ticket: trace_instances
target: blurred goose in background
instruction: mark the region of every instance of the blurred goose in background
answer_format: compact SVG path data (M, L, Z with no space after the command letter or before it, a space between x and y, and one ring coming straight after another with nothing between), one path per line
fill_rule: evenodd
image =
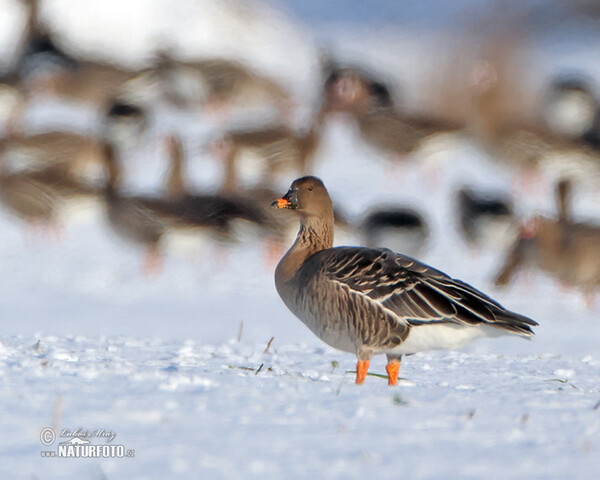
M70 174L69 170L60 165L29 171L28 176L49 188L60 197L67 200L90 199L95 199L100 193L100 189L83 181L76 178Z
M293 210L300 216L300 228L296 241L279 263L275 272L275 284L280 297L292 313L296 316L324 342L337 349L356 354L358 358L356 383L363 383L368 371L370 359L374 354L386 354L388 360L387 369L390 385L397 384L401 355L442 348L457 348L477 338L512 333L528 337L537 323L529 318L510 311L469 285L417 261L389 250L358 247L342 247L332 248L334 228L332 202L322 182L314 177L304 177L294 181L286 195L272 203L274 207Z
M27 97L37 94L48 95L58 98L90 105L105 115L105 121L115 128L124 120L135 118L138 123L137 129L144 130L147 120L147 112L131 98L131 88L127 87L128 83L137 78L140 72L113 64L87 60L75 57L59 46L53 34L44 26L39 17L39 0L22 0L28 9L28 18L24 34L24 45L16 66L15 74L24 85ZM131 112L118 107L123 105L129 105L137 112L134 118Z
M190 108L198 105L213 111L228 109L250 108L271 106L283 117L287 118L292 105L289 95L281 87L278 83L253 71L248 67L237 61L217 58L189 61L178 60L168 51L157 52L155 64L145 74L152 84L156 85L164 98L170 103L180 108Z
M167 234L175 233L180 234L197 233L206 234L218 241L228 241L233 240L232 223L237 220L249 222L260 222L259 214L250 207L217 195L197 195L189 193L183 183L181 159L181 146L176 137L170 137L169 144L173 155L168 176L167 191L163 196L129 195L121 192L121 170L114 146L108 141L103 145L105 166L107 171L107 180L104 190L107 218L112 229L123 239L144 246L147 253L143 271L150 272L158 271L162 263L163 240L168 240Z
M475 143L492 157L518 170L523 178L528 189L539 172L544 172L556 179L566 176L576 178L597 177L600 172L600 154L583 141L583 133L591 128L593 106L587 93L571 85L555 85L544 99L544 103L532 119L519 115L519 103L523 93L519 80L524 74L509 62L514 52L502 52L508 57L476 64L477 80L472 89L473 114L471 120L471 129Z
M33 225L53 224L57 218L57 211L59 199L54 191L35 178L26 173L10 171L6 163L3 149L0 143L0 202L12 214Z
M170 202L170 207L182 223L199 227L207 227L218 231L223 238L234 239L233 224L242 221L260 228L268 228L268 222L261 209L251 201L219 194L200 194L190 192L185 184L186 173L184 163L185 159L183 146L179 137L172 134L167 137L166 143L170 159L169 173L167 177L166 194L165 198Z
M121 190L121 170L114 146L106 141L103 145L103 159L105 163L107 177L104 189L104 198L106 205L106 215L108 223L114 232L124 240L143 246L146 250L146 256L143 267L144 272L152 273L158 271L162 266L160 243L173 221L170 214L168 202L155 197L126 195Z
M368 78L364 78L361 73L355 70L341 72L326 82L326 101L330 112L340 111L348 113L357 123L361 136L365 142L387 153L401 157L409 154L416 150L427 137L444 132L456 132L463 128L460 124L442 119L407 114L395 108L391 96L387 87Z
M273 175L280 172L292 170L298 174L305 174L311 167L311 161L320 144L321 133L325 112L321 108L314 117L311 124L305 133L300 133L283 124L270 127L253 128L227 131L222 137L211 144L210 149L227 164L232 168L240 170L253 159L259 163L257 170L262 181L266 183L271 183Z
M149 122L149 114L146 108L139 104L136 96L139 85L139 72L111 64L82 60L78 60L76 68L62 69L58 70L43 80L44 84L40 88L42 92L50 96L90 106L100 112L105 127L110 129L113 137L123 130L122 136L136 140L145 132Z
M235 155L222 155L224 168L224 174L219 193L229 198L235 198L245 202L249 202L257 206L266 220L270 234L267 240L267 262L272 263L276 262L278 257L281 253L285 239L295 234L295 222L287 215L270 207L272 201L277 195L275 191L261 179L256 185L246 185L240 180Z
M526 268L536 268L553 276L566 285L581 289L586 295L591 295L600 285L600 226L588 223L573 222L570 205L571 182L563 179L557 186L558 215L556 219L539 216L534 217L530 223L522 228L519 236L507 254L503 265L497 275L495 281L496 286L507 286L519 270Z
M309 131L303 136L299 136L288 129L264 129L243 133L239 137L226 135L224 140L215 142L212 147L213 152L220 158L224 166L224 175L220 191L226 195L251 201L260 208L275 234L272 238L276 244L296 233L296 222L291 217L271 208L272 199L278 194L269 186L273 183L274 172L278 170L290 169L302 172L309 169L309 155L313 154L318 145L325 109L320 109L314 119ZM245 185L241 178L239 165L242 155L255 152L262 164L258 167L259 171L258 180L255 184ZM350 234L353 228L344 213L335 208L335 221L337 226ZM244 142L233 142L227 139L244 139Z
M89 176L99 178L99 174L104 164L101 142L92 137L70 131L54 130L41 133L29 134L10 133L0 140L3 150L7 157L16 157L35 168L59 167L76 178Z
M505 248L517 232L517 222L514 214L511 200L503 195L493 195L477 192L470 188L461 188L456 195L459 225L461 234L470 246L479 247Z
M330 108L334 110L347 108L353 99L350 95L365 94L370 98L373 106L395 108L396 106L392 90L384 80L377 74L359 66L343 66L339 65L329 57L325 59L323 67L323 75L325 79L324 86L324 101L330 103ZM344 90L350 86L350 91Z
M424 247L427 241L428 233L428 227L421 214L412 209L389 206L373 209L365 216L360 224L359 229L363 243L368 247L384 247L396 251L401 251L408 256L416 256Z
M35 136L24 137L13 135L0 139L0 146L4 163L10 160L14 173L10 174L12 186L18 183L24 185L28 183L30 191L34 191L32 185L43 193L43 197L52 198L51 207L54 217L58 216L57 210L60 210L61 219L66 219L65 215L75 213L74 209L67 210L66 207L81 207L80 211L92 212L98 200L99 190L95 185L97 179L90 175L89 166L102 159L93 156L100 153L92 148L98 146L91 142L89 138L65 132L52 132ZM31 203L36 200L32 192Z

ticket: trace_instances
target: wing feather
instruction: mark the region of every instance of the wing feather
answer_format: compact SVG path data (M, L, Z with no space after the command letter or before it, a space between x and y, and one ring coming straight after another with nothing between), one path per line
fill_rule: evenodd
M533 333L530 327L538 324L526 317L509 311L487 296L464 282L455 279L412 258L400 255L386 249L374 249L354 247L338 247L328 251L323 272L329 279L349 289L353 292L365 296L376 306L384 309L393 315L399 323L417 325L429 323L447 323L467 325L489 324L522 334L529 335Z

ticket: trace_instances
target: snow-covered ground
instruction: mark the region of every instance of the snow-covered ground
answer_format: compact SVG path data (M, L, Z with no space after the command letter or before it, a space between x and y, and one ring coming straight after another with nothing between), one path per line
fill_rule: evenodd
M468 251L454 227L453 192L465 182L503 191L511 190L512 175L460 138L445 138L442 151L431 143L420 152L425 166L392 167L385 157L362 144L348 123L334 118L326 125L314 172L324 180L337 205L355 219L375 204L393 201L417 207L430 224L431 237L421 259L484 290L506 306L540 322L532 341L509 337L475 343L458 352L433 352L414 355L403 360L400 386L391 389L383 378L369 376L364 386L353 385L355 357L327 348L284 308L273 287L273 265L265 261L264 247L258 243L219 246L206 242L194 251L170 251L161 275L148 277L141 274L142 252L116 239L105 225L101 208L66 226L58 238L31 231L0 211L1 318L0 351L0 477L23 479L76 478L103 479L224 478L251 479L308 478L469 478L596 479L600 468L600 301L588 308L578 292L564 291L545 275L522 276L508 290L495 290L490 281L501 262L501 251ZM124 446L125 458L46 458L41 451L58 452L58 444L73 437L59 436L49 447L42 444L39 433L47 426L59 433L105 430L116 434L111 444ZM165 160L153 141L148 143L130 163L130 177L138 180L139 189L156 189ZM153 128L160 134L177 128L189 145L198 146L213 133L208 123L172 112L172 117L158 117ZM93 115L42 104L27 113L27 122L37 128L56 120L77 126L94 121ZM213 184L220 170L194 148L190 160L194 182L199 187ZM553 210L550 185L517 204L521 214ZM590 188L576 198L576 209L599 222L600 196ZM356 25L357 12L345 28L345 48L362 52L369 40ZM294 51L297 59L314 47L307 32L294 23L286 49L301 37L308 43ZM263 65L278 63L274 47L264 54ZM384 358L373 359L371 373L384 373ZM106 445L105 437L78 435L96 445ZM299 80L300 90L315 87L308 76ZM359 239L347 233L337 243L359 243ZM316 36L324 36L323 22L312 22ZM264 34L268 44L281 29L273 27ZM293 178L282 177L278 186L283 194ZM68 2L50 1L58 10ZM374 57L381 53L373 39ZM157 23L162 17L146 13ZM310 23L312 10L302 18Z

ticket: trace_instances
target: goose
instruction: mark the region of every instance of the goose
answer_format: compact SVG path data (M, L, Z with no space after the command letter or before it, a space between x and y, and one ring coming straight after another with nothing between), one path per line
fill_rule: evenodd
M185 162L183 145L180 138L176 135L172 134L167 137L165 142L169 153L170 161L169 171L167 176L166 193L165 199L169 202L171 211L176 215L180 223L198 227L210 228L217 231L223 239L233 240L233 223L239 221L247 222L259 228L267 228L267 220L260 208L251 201L244 201L239 197L208 193L196 193L190 192L185 184Z
M97 170L103 165L102 146L100 141L92 137L74 132L61 130L53 130L45 132L31 134L21 133L9 133L0 140L3 150L7 156L16 156L23 159L29 165L42 168L51 167L58 167L75 176L89 174Z
M275 284L277 292L288 309L325 343L339 350L356 354L358 358L356 384L364 383L372 354L387 354L388 385L397 385L400 361L403 355L432 349L457 348L479 337L511 333L527 337L533 335L532 327L538 325L534 320L508 310L471 286L412 258L385 249L358 247L332 247L334 219L331 199L322 181L316 177L308 176L295 180L287 193L272 204L276 208L290 209L300 215L300 228L295 242L277 265L275 272Z
M347 112L355 120L362 138L365 142L384 152L401 157L413 153L425 139L435 134L446 132L455 133L461 129L462 125L448 120L407 114L396 108L387 89L355 72L330 80L330 84L326 86L326 102L328 106L328 111L338 111Z
M126 195L121 190L121 170L114 146L108 140L103 143L104 160L107 173L107 179L104 189L107 219L112 230L125 240L143 246L146 250L146 258L144 262L144 271L151 272L160 267L162 258L163 240L172 232L190 231L207 233L219 241L232 241L232 224L234 220L260 221L256 212L250 207L217 195L197 195L189 193L183 184L181 160L181 146L176 137L170 137L171 148L178 150L173 156L167 183L167 192L162 196Z
M410 256L414 256L423 248L427 241L428 233L427 223L419 212L410 208L406 208L395 206L383 206L372 210L364 217L359 228L363 242L368 247L384 247L403 252Z
M531 183L538 171L546 171L554 180L566 176L584 178L598 177L600 170L600 152L596 151L588 138L592 130L593 112L588 111L594 108L591 98L580 98L588 95L580 91L574 92L575 88L569 85L556 86L545 98L541 110L537 115L526 117L519 115L519 86L511 83L520 78L517 72L503 73L490 63L484 73L489 78L474 90L472 97L473 113L470 122L470 131L474 144L493 158L518 171L521 175L525 174L524 183ZM575 119L566 113L566 109L576 109ZM576 92L577 96L579 105L573 105L573 96ZM498 80L503 76L510 76L510 80Z
M240 163L246 155L253 155L262 163L261 167L263 179L268 184L272 175L283 170L293 170L302 175L307 173L310 168L312 159L319 146L325 110L319 109L306 132L300 133L283 124L266 127L231 130L224 133L222 137L212 145L212 151L226 163L233 162L235 168L239 168Z
M374 105L395 108L395 104L390 87L382 80L378 78L370 72L358 67L349 66L345 67L340 67L331 62L326 65L327 73L324 88L325 101L330 104L330 108L337 109L343 109L343 106L351 104L357 94L361 94L371 99ZM350 93L344 90L350 88Z
M160 269L162 261L160 242L173 222L168 202L160 198L152 197L127 195L121 192L121 170L114 146L106 140L102 145L103 151L103 160L105 165L107 176L103 191L103 195L106 206L106 218L111 229L121 238L126 241L143 246L146 251L146 255L143 266L144 272L153 272Z
M40 168L23 168L16 171L10 172L5 164L5 154L1 153L1 167L0 182L2 190L0 195L4 204L14 213L24 218L31 223L54 223L63 218L66 212L65 207L71 206L84 200L96 200L99 193L98 189L76 178L71 171L64 165L59 164L44 166ZM4 142L0 140L0 150L5 148ZM91 206L87 202L85 206Z
M589 297L600 287L600 226L594 224L574 221L571 212L571 201L572 185L570 180L563 179L556 185L556 196L558 213L555 219L539 215L521 227L519 235L508 251L502 266L495 277L495 285L501 287L507 286L519 270L532 267L552 275L564 284L580 289Z
M274 189L269 186L270 174L270 168L265 166L266 174L262 176L256 185L244 186L240 180L239 169L239 157L235 148L229 148L227 144L218 142L216 146L217 154L221 159L224 165L224 173L220 191L224 195L234 198L242 198L258 206L267 222L274 251L285 239L292 238L296 232L296 221L291 217L269 207L272 201L277 194ZM349 233L352 233L353 228L345 213L336 208L334 211L336 226L343 229ZM316 129L315 125L321 122L315 121L312 128Z
M295 223L291 217L270 207L271 202L278 194L264 180L260 180L257 185L243 185L239 178L236 157L231 149L217 147L223 160L224 174L219 190L220 194L225 196L254 204L260 209L261 214L265 220L266 248L265 257L267 265L275 265L284 249L285 240L295 235Z
M48 94L53 97L89 104L105 114L104 121L108 124L112 124L118 128L124 120L135 121L138 130L144 130L147 122L147 114L144 108L134 102L129 84L140 76L140 71L105 63L77 58L58 46L55 37L41 22L39 12L39 0L22 0L28 11L28 18L24 35L24 45L17 63L14 74L25 83L26 97L37 93ZM123 110L122 105L130 106L128 110Z
M496 286L503 287L508 285L519 270L526 268L534 268L547 273L566 285L580 289L587 296L591 295L600 287L600 226L587 223L571 223L565 224L557 220L541 216L535 216L526 227L522 228L519 236L507 253L502 266L496 276L494 282Z
M87 60L78 60L76 68L60 68L51 75L44 77L36 83L36 88L43 93L55 98L90 106L98 111L104 126L117 132L123 130L126 137L132 137L137 140L146 131L149 121L149 113L147 108L139 103L139 90L143 90L145 86L139 79L141 73L135 70L111 64Z
M57 195L66 200L72 200L86 198L94 198L98 196L100 192L98 188L74 177L68 170L59 166L51 166L37 170L29 171L28 176L54 191Z
M140 73L134 70L107 63L103 63L86 60L79 60L76 69L62 69L49 79L46 89L53 96L67 99L78 102L89 104L101 109L106 107L113 99L119 99L128 82L137 78Z
M227 107L239 108L273 106L285 117L291 106L291 99L278 83L253 71L239 61L217 58L209 58L187 62L177 59L168 51L159 51L156 56L155 64L144 75L152 84L157 84L159 90L166 101L180 108L188 108L195 105L216 109Z
M467 187L462 187L456 195L460 231L467 242L470 246L507 246L506 238L511 242L516 232L516 222L511 201L503 196L482 193Z

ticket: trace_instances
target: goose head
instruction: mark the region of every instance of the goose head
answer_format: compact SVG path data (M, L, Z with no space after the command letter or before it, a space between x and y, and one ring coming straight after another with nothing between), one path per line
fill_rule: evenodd
M291 209L297 211L302 217L323 217L332 213L333 209L330 197L322 181L316 177L310 176L305 176L294 181L286 194L272 203L272 207L282 209Z

